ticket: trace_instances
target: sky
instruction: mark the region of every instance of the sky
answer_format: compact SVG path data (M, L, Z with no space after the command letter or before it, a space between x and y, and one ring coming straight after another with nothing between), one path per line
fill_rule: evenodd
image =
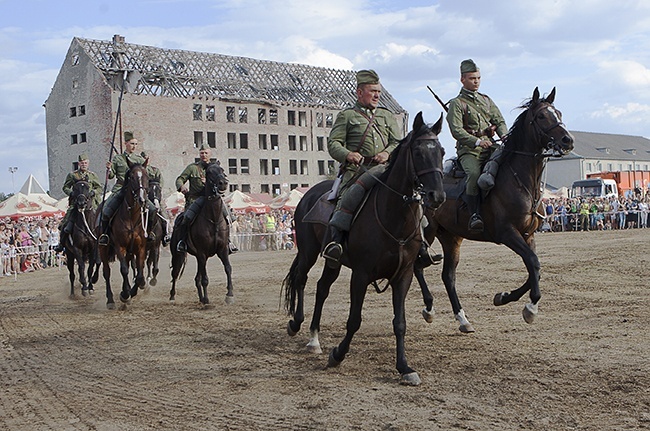
M430 86L445 102L458 94L460 88L459 63L471 57L481 69L482 81L480 91L492 97L510 126L519 113L518 106L531 96L536 86L544 95L557 88L556 104L569 130L650 137L650 2L646 0L489 0L331 0L322 3L309 0L69 0L0 0L0 194L18 191L30 174L48 191L47 157L44 103L48 97L73 37L110 41L115 33L125 36L128 43L239 56L349 70L376 69L386 90L408 111L411 121L420 110L429 124L435 122L443 111L426 87ZM454 143L446 125L440 139L449 157L454 155ZM91 161L91 169L101 174L103 161Z

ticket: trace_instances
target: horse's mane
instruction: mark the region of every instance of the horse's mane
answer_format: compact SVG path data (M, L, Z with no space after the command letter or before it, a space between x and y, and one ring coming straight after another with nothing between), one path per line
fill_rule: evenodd
M544 97L535 101L532 98L527 100L515 109L522 109L522 111L515 120L511 128L503 139L504 145L504 149L509 150L507 149L513 150L517 149L518 144L525 138L526 129L525 128L526 117L529 111L547 100Z
M388 177L394 165L396 160L399 158L399 154L405 143L416 139L421 136L425 134L429 131L429 127L424 123L417 131L415 130L410 131L399 143L395 149L391 153L385 170L379 178L383 181Z

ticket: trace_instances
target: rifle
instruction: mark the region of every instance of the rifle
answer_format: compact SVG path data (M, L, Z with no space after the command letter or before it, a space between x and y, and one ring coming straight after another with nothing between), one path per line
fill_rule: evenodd
M435 92L427 85L428 90L429 90L437 101L438 101L445 111L447 113L449 108L448 108L447 104L443 102Z

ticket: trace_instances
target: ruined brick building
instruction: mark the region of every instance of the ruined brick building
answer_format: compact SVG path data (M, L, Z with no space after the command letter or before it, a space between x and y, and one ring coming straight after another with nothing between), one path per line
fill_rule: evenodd
M203 144L213 147L212 156L221 162L229 176L231 192L236 189L244 192L277 194L294 188L311 186L331 175L336 168L327 151L327 137L337 113L355 102L355 72L207 53L159 48L126 43L123 36L115 35L111 42L74 38L45 106L49 177L49 187L55 197L62 197L61 187L67 173L76 167L77 155L87 152L91 162L90 167L103 181L113 139L115 151L122 152L123 131L132 131L141 144L138 151L147 150L151 163L162 170L166 195L173 191L175 179L185 166L197 159L199 147ZM379 104L394 112L405 133L409 114L385 90Z

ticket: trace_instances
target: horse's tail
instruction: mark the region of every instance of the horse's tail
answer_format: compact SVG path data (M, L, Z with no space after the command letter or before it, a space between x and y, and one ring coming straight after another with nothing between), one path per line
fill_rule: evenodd
M293 261L288 274L287 274L282 283L281 294L284 289L284 306L285 310L289 316L293 316L295 311L296 303L297 282L299 256L297 254Z

